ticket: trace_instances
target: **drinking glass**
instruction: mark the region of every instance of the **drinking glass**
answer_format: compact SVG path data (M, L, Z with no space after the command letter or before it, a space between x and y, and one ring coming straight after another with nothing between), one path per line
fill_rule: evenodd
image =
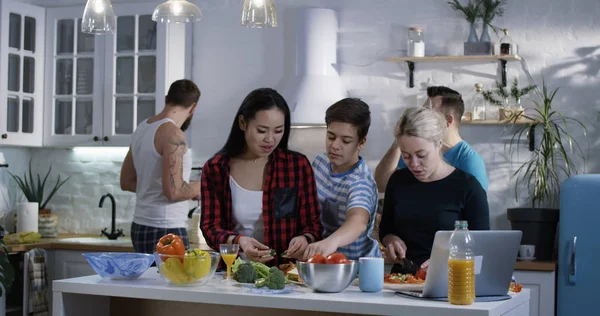
M227 278L222 281L227 282L231 282L231 267L234 262L235 261L238 254L239 248L239 244L221 244L220 246L220 250L221 256L227 267Z

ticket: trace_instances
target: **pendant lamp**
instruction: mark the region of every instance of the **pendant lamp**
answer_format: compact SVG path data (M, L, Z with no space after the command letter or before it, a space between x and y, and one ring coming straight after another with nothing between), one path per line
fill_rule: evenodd
M81 30L83 33L101 35L115 32L116 18L110 0L88 0L85 7L83 14L81 26Z
M273 0L245 0L243 6L241 24L246 27L251 28L272 28L277 26L277 15L275 5Z
M197 6L192 3L185 0L168 0L155 8L151 20L162 23L187 23L200 21L202 17L202 12Z

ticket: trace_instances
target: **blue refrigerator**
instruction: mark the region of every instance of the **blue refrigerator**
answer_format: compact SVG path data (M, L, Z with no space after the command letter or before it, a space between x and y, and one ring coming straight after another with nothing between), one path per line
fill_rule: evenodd
M600 291L600 174L575 175L561 183L560 204L559 243L559 250L557 284L557 316L600 315L600 308L598 304Z

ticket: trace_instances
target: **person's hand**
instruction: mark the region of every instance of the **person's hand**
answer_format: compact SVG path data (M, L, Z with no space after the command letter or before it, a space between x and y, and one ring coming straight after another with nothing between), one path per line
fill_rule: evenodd
M421 270L427 271L428 267L429 267L430 259L429 259L425 261L420 267Z
M399 260L405 257L407 249L406 244L397 236L390 234L384 238L384 244L386 248L386 254L388 258L394 261Z
M201 194L199 193L198 195L192 198L192 200L200 201L201 199ZM197 180L190 180L190 182L188 183L192 184L197 183L201 183L201 181Z
M326 257L330 254L335 252L338 248L336 244L335 244L330 240L326 239L321 241L309 244L304 252L303 256L304 260L310 258L316 254L320 254Z
M297 236L291 239L287 250L286 251L288 257L300 260L304 259L303 258L304 253L308 245L308 242L305 236L301 235L302 236Z
M249 260L264 263L274 259L274 257L270 255L270 248L267 246L259 242L253 238L244 236L240 238L238 242L241 248Z

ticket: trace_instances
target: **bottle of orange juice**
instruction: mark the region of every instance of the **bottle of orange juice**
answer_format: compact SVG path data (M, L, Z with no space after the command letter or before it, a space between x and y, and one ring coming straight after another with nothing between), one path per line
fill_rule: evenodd
M451 304L458 305L471 305L475 299L475 264L473 252L473 240L471 234L469 233L467 221L455 221L455 229L450 239L450 251L448 265L448 299Z

